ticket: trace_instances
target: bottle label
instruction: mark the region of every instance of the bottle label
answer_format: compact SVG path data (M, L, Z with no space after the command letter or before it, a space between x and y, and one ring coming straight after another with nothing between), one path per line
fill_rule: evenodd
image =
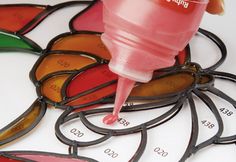
M179 6L183 6L182 7L187 9L189 6L189 2L187 2L183 0L165 0L170 3L172 2L175 3Z
M186 0L153 0L155 1L162 6L166 8L168 8L175 11L182 13L189 13L193 11L195 7L196 4L192 2L190 2Z

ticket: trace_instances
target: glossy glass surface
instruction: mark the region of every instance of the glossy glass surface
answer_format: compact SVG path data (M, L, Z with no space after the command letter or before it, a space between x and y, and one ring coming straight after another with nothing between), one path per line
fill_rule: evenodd
M103 84L116 80L117 80L118 76L110 71L107 64L103 65L100 65L89 69L81 73L71 80L67 87L66 91L67 96L70 97L74 96L80 93L85 92L89 90L97 87L102 85Z
M31 154L33 155L29 154L19 154L15 156L20 157L27 159L39 162L88 162L87 160L83 160L75 158L69 157L64 157L49 155L37 155L37 154L35 155Z
M17 160L10 158L0 155L0 161L3 162L24 162L21 160Z
M36 70L36 76L37 80L39 80L46 75L54 72L66 70L73 70L80 69L86 66L91 64L96 63L96 60L92 58L85 55L73 54L59 54L55 53L57 54L50 54L43 58Z
M62 75L58 75L50 78L43 82L41 88L41 92L43 96L48 98L49 99L54 102L58 102L62 101L62 99L61 90L64 84L64 82L71 76L68 74L64 74Z
M74 100L68 103L68 105L74 106L93 102L106 97L114 94L116 90L116 81L118 77L118 76L110 71L107 65L101 65L94 67L87 70L81 73L75 77L71 80L66 88L66 96L68 97L72 97L77 96Z
M5 129L1 131L0 132L0 141L3 141L9 139L26 130L27 129L29 129L36 120L38 117L41 111L41 106L39 102L37 102L29 112L23 117L15 123L8 128L9 129Z
M72 20L71 25L73 29L74 30L78 31L82 30L95 31L104 32L104 26L102 18L103 12L103 5L101 1L99 0L96 2L91 6L86 9L86 12L84 12L84 11L80 13L75 17Z
M92 92L86 95L84 95L76 99L75 99L65 105L74 106L76 106L84 104L86 104L97 101L103 98L107 97L111 95L115 95L114 94L116 90L117 85L116 84L112 84L112 85L99 89L94 92Z
M22 38L18 36L8 33L2 32L0 30L0 51L1 49L8 50L16 49L29 50L34 50L34 49L31 44ZM35 51L38 51L38 49L35 49Z
M57 50L76 51L81 51L86 52L97 55L98 56L107 60L110 60L111 56L109 52L101 40L100 35L100 34L89 33L85 34L79 33L78 34L74 34L61 37L56 40L55 41L49 49L52 50Z
M194 76L190 73L181 72L179 73L174 73L164 77L150 81L149 83L143 84L140 85L134 88L131 93L130 96L135 97L139 96L146 97L160 96L164 95L173 94L184 91L185 90L191 87L191 85L193 85L195 80Z
M22 28L38 15L45 9L45 7L37 6L29 6L25 5L19 6L15 5L8 5L4 6L0 6L0 29L2 29L10 31L15 32L21 29Z

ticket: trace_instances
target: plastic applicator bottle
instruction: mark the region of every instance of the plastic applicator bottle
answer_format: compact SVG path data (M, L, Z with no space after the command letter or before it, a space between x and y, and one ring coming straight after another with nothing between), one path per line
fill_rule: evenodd
M136 82L146 82L150 81L154 70L174 65L176 54L184 48L198 29L203 15L208 4L208 0L103 0L104 8L103 18L105 29L102 39L112 56L109 66L110 70L119 75L118 84L115 101L115 105L113 113L106 116L103 120L104 123L109 124L114 123L117 119L122 106L126 100L133 87Z

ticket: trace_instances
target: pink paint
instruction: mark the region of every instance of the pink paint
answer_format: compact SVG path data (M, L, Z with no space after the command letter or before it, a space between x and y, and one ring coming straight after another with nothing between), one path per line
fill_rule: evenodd
M88 162L87 160L83 160L72 158L67 157L63 156L65 157L59 155L55 155L51 154L53 155L36 154L25 154L27 153L23 154L17 153L13 155L15 155L15 156L27 159L32 160L39 162Z
M83 30L95 31L102 32L104 31L104 25L102 19L103 5L101 1L100 0L96 2L94 2L96 3L85 11L87 12L82 12L84 13L80 14L73 20L72 25L73 27L76 31Z
M105 27L105 31L101 38L111 53L112 57L108 67L114 72L127 79L120 79L119 84L122 84L121 88L117 90L117 94L116 102L113 114L113 116L109 115L104 120L105 123L113 123L107 121L114 117L121 108L122 104L126 99L127 93L129 93L132 89L130 80L141 82L147 82L151 79L154 70L174 65L176 55L185 47L197 30L209 0L129 0L103 0L104 6L104 11L103 19Z
M135 81L131 80L121 77L119 77L118 82L117 91L115 99L115 106L113 113L106 116L103 120L104 123L107 124L111 124L117 121L119 113L121 109L123 104L124 104L130 93L133 87L134 87ZM121 92L123 93L118 93Z

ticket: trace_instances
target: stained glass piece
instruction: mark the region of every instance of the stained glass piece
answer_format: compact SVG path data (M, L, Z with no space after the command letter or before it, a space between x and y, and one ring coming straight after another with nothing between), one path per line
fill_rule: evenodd
M36 69L36 79L39 80L46 75L54 72L66 70L72 70L81 69L81 68L86 66L97 62L96 60L91 57L85 55L75 54L60 54L54 53L56 54L49 54L45 56L40 60L39 60L40 62L37 68Z
M21 29L32 20L37 16L44 10L45 10L45 7L41 6L31 5L4 5L0 6L0 29L2 29L14 32L18 31Z
M40 102L36 101L24 114L14 121L7 126L0 130L0 145L10 142L15 139L25 134L31 130L40 120L43 116L45 112L45 107L42 107Z
M54 102L58 102L62 101L61 91L62 87L63 86L65 81L70 77L70 74L65 74L61 75L58 75L50 78L43 82L41 88L41 92L43 96L48 98L49 99Z
M132 97L136 97L140 96L145 97L162 96L163 95L174 94L180 92L182 92L192 86L195 80L194 76L190 73L182 72L179 73L174 73L158 79L153 80L148 83L139 85L132 90L130 96Z
M101 39L100 34L96 34L91 32L86 32L88 33L79 33L60 37L52 43L48 48L51 50L56 50L75 51L81 51L91 53L96 55L104 59L109 60L110 60L111 56L109 52L103 43Z
M197 82L200 84L206 84L212 81L213 81L213 77L209 75L205 74L207 75L203 75L201 76L199 81Z
M94 88L106 83L116 80L117 80L118 76L110 71L108 65L106 64L104 65L100 65L89 69L81 73L71 80L71 81L67 87L66 91L67 97L71 97L76 95L78 94Z
M69 102L67 105L74 106L76 106L93 102L106 97L109 96L114 95L117 86L116 83L118 76L110 71L108 67L108 65L100 65L95 67L94 67L84 71L73 78L69 83L66 88L66 96L68 97L72 97L80 95L80 96Z
M77 157L73 157L68 155L66 155L51 153L35 152L21 152L23 153L18 152L16 153L11 153L12 156L14 156L31 160L39 162L96 162L96 161L90 158L78 156Z
M76 76L69 84L66 91L67 97L72 97L77 96L75 100L70 101L67 105L73 106L77 106L82 104L86 104L92 102L97 101L100 99L105 98L109 96L114 96L117 85L115 81L113 84L107 85L94 91L89 92L84 95L77 95L79 94L83 94L83 92L99 87L103 84L113 80L117 80L117 76L112 73L106 65L101 65L103 66L93 68L88 70L81 74ZM140 84L133 89L130 95L130 100L137 98L140 100L144 100L148 98L155 99L155 97L159 97L165 95L170 95L178 93L183 91L189 88L195 83L195 79L192 73L186 72L175 73L169 74L159 78L155 79L148 83Z
M36 52L40 52L41 50L41 48L33 42L24 37L22 37L9 33L1 31L0 32L0 51L4 51L21 50L32 51Z
M117 85L116 84L112 84L110 85L105 87L97 90L86 95L84 95L67 103L67 105L72 106L76 106L86 104L93 102L98 101L101 99L111 96L113 96L115 93Z
M188 62L187 58L188 60L187 49L184 49L182 52L181 50L177 56L179 65L180 64L182 64L186 63L187 60Z
M6 157L2 155L0 155L0 161L3 162L24 162L21 160L16 160L12 158Z
M74 17L70 23L72 30L80 31L81 30L96 31L100 32L104 32L104 26L102 18L103 12L103 5L101 1L99 0L90 6L85 10L80 13Z

